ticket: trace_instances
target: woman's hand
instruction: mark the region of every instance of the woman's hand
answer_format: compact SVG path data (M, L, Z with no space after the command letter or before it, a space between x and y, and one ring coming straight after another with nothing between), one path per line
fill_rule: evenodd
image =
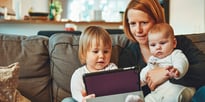
M168 66L167 68L163 68L161 68L157 67L149 71L148 72L146 76L146 80L151 91L155 90L157 86L158 86L163 83L169 79L169 76L167 76L168 72L168 70L166 69L169 67L170 67L172 66Z
M82 102L86 102L86 99L95 98L95 94L93 94L87 95L85 90L82 90L81 92L83 97Z

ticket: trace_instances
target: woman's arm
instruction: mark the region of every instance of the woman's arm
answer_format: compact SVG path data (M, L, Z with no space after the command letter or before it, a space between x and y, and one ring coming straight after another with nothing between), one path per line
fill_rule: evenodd
M180 79L171 79L170 81L174 83L193 87L198 88L201 86L205 85L205 54L196 47L192 41L184 36L177 36L177 49L181 49L186 56L189 62L189 66L190 64L188 71L184 77ZM165 70L161 69L158 69L156 68L150 71L149 72L149 86L151 90L155 89L156 87L165 81L166 81Z
M184 77L178 80L174 79L171 80L171 82L183 85L194 87L198 88L199 87L203 85L205 85L205 54L196 47L192 41L184 36L177 36L177 48L182 50L183 52L186 56L189 62L189 66L190 65L187 73Z
M120 56L118 64L119 68L121 68L131 66L140 66L140 68L144 68L147 64L146 63L143 59L142 55L140 51L140 47L139 47L138 43L131 43L133 44L126 46L128 47L123 48L120 54ZM147 73L147 77L149 81L147 81L147 82L148 87L144 85L143 90L143 91L145 95L151 91L148 88L149 87L152 91L153 90L159 85L164 82L168 80L168 76L166 76L167 72L168 71L163 68L155 68L151 70ZM158 73L159 72L161 73Z
M151 91L152 89L152 91L156 89L156 87L160 85L169 79L169 76L167 74L167 70L166 69L168 68L161 68L157 67L149 71L148 72L146 77L148 85L150 89ZM170 67L172 66L167 66Z

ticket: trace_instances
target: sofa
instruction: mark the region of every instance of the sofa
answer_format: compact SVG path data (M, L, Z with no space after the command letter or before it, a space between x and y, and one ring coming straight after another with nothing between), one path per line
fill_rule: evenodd
M19 62L20 66L19 78L18 85L17 89L19 90L21 94L33 102L60 102L63 98L71 96L70 89L70 80L73 72L77 68L81 66L80 62L78 59L78 47L79 35L66 34L62 33L58 33L53 35L49 37L39 35L29 36L20 35L4 34L0 34L0 66L5 66L15 62ZM119 55L121 50L127 46L130 42L125 36L124 34L115 34L111 35L113 43L113 49L112 54L111 61L118 65L118 61ZM196 34L185 35L189 38L205 53L205 33L200 33Z

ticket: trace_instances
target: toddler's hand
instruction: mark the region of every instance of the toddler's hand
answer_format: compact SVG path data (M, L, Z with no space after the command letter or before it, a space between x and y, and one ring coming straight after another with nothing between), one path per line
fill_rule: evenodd
M82 102L86 102L86 99L95 98L95 94L93 94L87 95L85 90L83 90L81 91L83 98Z

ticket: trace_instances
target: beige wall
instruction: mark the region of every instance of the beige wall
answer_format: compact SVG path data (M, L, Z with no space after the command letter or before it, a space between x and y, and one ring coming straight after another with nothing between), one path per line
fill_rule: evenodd
M16 13L18 17L16 18L19 19L23 19L24 16L29 14L28 13L28 12L31 7L33 10L33 12L49 12L49 7L48 7L50 0L13 0L13 5L12 5L14 9L14 10Z
M0 7L6 7L8 11L8 12L10 15L13 14L11 15L15 14L14 9L12 7L13 1L11 0L0 0Z
M0 7L2 7L6 6L8 8L12 8L12 0L0 0Z
M204 33L205 31L205 1L203 0L170 0L170 23L173 27L175 31L175 34L181 34L200 33Z

